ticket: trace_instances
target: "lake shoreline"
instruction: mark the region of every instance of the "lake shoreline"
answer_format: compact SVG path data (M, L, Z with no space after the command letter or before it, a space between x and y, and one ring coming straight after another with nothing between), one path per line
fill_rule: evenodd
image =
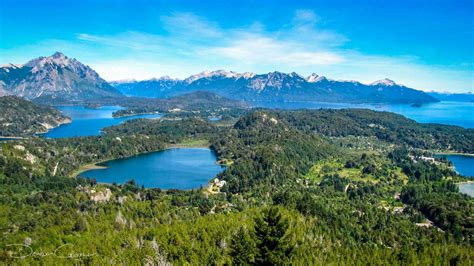
M193 149L199 149L210 148L210 146L207 140L206 139L207 145L202 144L198 145L188 144L189 143L176 144L172 144L165 146L165 148L158 150L140 153L126 157L116 158L107 159L82 165L76 170L69 175L70 177L75 178L76 178L82 173L89 170L100 169L104 169L108 168L107 166L99 165L105 163L116 160L123 159L131 158L137 156L163 151L171 149L178 149L182 148ZM221 165L216 162L216 164Z
M116 112L112 113L112 118L124 118L136 116L143 115L163 115L167 113L165 112L160 112L154 111L152 112L145 112L133 113L120 115L116 115ZM161 117L157 118L149 118L152 119L160 119Z
M106 166L98 165L105 163L116 160L123 159L131 158L136 156L143 155L156 152L159 152L167 149L168 148L163 148L165 149L140 153L133 155L125 157L107 159L82 165L77 170L72 173L71 173L70 177L75 178L76 178L82 173L89 170L100 169L105 169L109 168Z
M56 124L58 125L52 126L44 126L45 128L46 129L42 131L38 131L33 134L35 135L44 135L51 131L52 130L59 127L65 125L70 124L74 121L73 120L71 117L65 116L67 117L63 119Z
M461 153L435 153L434 156L436 158L444 158L451 162L452 166L451 169L455 171L458 174L469 181L473 179L474 179L474 172L472 166L474 162L474 155L465 154Z
M171 145L157 151L153 151L122 158L108 160L84 165L72 174L72 176L95 179L99 184L110 185L114 184L121 185L125 184L129 179L136 179L138 185L143 185L147 188L152 189L158 188L164 191L168 189L191 190L200 188L207 188L216 175L225 168L217 163L217 158L213 150L208 147L187 147ZM196 168L188 164L189 169L173 166L169 167L168 161L178 160L178 162L198 160L201 164L203 162L196 158L204 158L205 163ZM173 181L175 171L183 181ZM122 167L130 167L131 164L136 170L128 172ZM93 171L96 169L104 169L109 168L111 172ZM156 161L149 158L165 158L167 159ZM91 170L91 172L81 176L81 173L85 172ZM147 180L146 174L153 178ZM120 161L123 159L130 159L132 165L128 160ZM150 154L150 156L141 157L139 156ZM117 170L117 165L123 166ZM142 168L145 172L139 174ZM113 163L103 165L109 161ZM177 166L182 165L179 162Z
M269 101L255 101L250 106L264 108L286 110L311 109L370 109L368 110L387 112L398 114L422 124L435 124L456 126L466 128L474 128L474 118L471 114L474 109L474 103L468 102L460 102L442 101L424 104L420 107L411 107L410 104L383 104L353 103L340 103L312 101L297 102L293 101L286 101L277 103Z
M73 105L69 106L58 106L57 108L65 115L71 118L71 123L64 123L47 131L37 132L37 135L48 139L61 138L83 137L88 136L99 136L103 134L104 127L105 128L111 127L136 118L155 119L161 118L163 115L159 113L143 115L132 115L125 117L113 117L113 113L124 108L117 106L104 105L99 108L92 108L82 105Z
M444 155L448 156L450 155L465 156L470 157L474 157L474 154L468 153L452 152L434 152L434 155L444 156Z
M76 170L69 175L72 178L76 178L82 173L89 170L100 169L105 169L108 167L99 165L99 164L104 163L111 160L105 160L97 162L82 165Z
M210 145L209 140L201 139L197 139L195 140L187 140L180 143L173 144L169 144L165 147L170 148L210 148Z
M472 188L472 184L474 184L474 181L463 181L465 182L460 182L456 183L457 186L459 190L459 193L469 195L467 196L474 197L474 191Z
M13 136L0 136L0 141L1 139L5 139L10 140L8 139L15 140L19 140L24 139L27 137Z
M466 181L458 182L454 183L457 185L470 184L474 183L474 181L470 180Z

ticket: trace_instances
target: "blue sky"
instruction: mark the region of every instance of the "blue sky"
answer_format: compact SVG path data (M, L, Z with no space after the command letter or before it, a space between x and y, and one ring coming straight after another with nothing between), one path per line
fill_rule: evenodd
M314 72L334 79L357 80L367 83L387 77L399 83L419 89L458 92L474 92L474 1L416 1L337 1L202 1L107 1L45 1L1 0L0 5L0 63L25 63L30 59L60 51L92 67L106 80L145 79L165 75L182 78L201 71L221 69L245 72L267 73L271 71L296 72L305 76Z

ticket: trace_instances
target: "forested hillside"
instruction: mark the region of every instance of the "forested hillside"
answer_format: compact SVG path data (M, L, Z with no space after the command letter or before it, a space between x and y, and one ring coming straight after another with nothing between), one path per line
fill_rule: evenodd
M124 116L144 113L157 112L168 112L195 111L202 112L221 111L227 109L245 109L249 106L243 102L226 98L209 92L198 91L166 99L134 98L114 98L110 99L112 104L118 104L128 108L126 109L120 110L114 113L114 117Z
M35 104L26 100L13 96L0 97L0 136L21 136L39 133L43 133L52 128L71 121L68 117L64 116L61 112L51 107Z
M0 217L0 262L6 264L65 264L70 263L97 264L169 264L268 265L350 265L354 264L427 265L470 265L473 258L473 199L460 193L454 182L465 180L454 171L449 163L442 159L431 162L419 159L434 149L472 149L472 139L460 138L459 134L470 137L473 132L461 128L433 125L421 125L396 115L369 111L285 111L251 110L232 124L210 122L199 114L177 114L157 120L133 120L104 130L104 136L53 140L34 138L2 143L0 154L0 213L5 214ZM210 186L189 191L145 189L132 180L124 184L98 184L93 180L68 177L84 164L151 151L189 142L191 140L207 140L226 169L217 177L228 182L220 190ZM32 249L52 252L59 247L58 256L41 256L29 253ZM420 133L422 139L436 136L444 141L415 141Z
M308 132L316 132L326 136L337 137L354 136L375 137L380 140L400 145L402 144L413 148L430 149L451 150L468 153L474 153L474 130L455 126L451 126L436 124L428 124L418 123L401 115L388 112L378 112L365 109L345 109L341 110L325 110L283 111L276 112L275 115L301 130Z

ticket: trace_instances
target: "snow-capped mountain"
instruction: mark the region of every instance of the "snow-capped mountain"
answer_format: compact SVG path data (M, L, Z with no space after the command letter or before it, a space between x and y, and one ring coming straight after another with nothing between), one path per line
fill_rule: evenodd
M152 80L156 80L167 81L173 81L178 80L180 79L171 78L170 76L166 75L164 76L162 76L158 78L152 78Z
M275 71L267 74L257 75L249 79L249 83L247 87L261 92L265 90L273 90L278 91L284 89L295 89L301 88L306 81L303 77L294 72L288 74L280 72Z
M239 78L240 74L233 72L229 72L222 70L217 70L215 71L204 71L189 77L184 80L188 84L200 79L206 78L207 79L219 77L224 78Z
M434 102L438 100L423 92L397 84L391 80L385 79L369 84L363 84L357 81L336 81L314 73L305 78L294 72L290 73L272 72L266 74L240 73L219 70L215 71L205 71L189 77L183 80L149 80L132 83L126 83L115 85L123 94L134 96L165 98L194 91L209 91L230 98L248 101L315 101L373 103L395 103Z
M120 93L112 86L104 80L92 69L73 58L70 58L61 53L57 52L51 56L36 58L23 65L16 65L10 64L0 67L0 95L13 95L23 97L29 99L39 99L47 101L73 101L104 97L109 97L120 96Z
M370 84L372 86L379 86L377 85L386 86L395 86L397 85L394 81L387 78L380 80L378 80Z
M251 72L245 72L241 74L240 73L240 77L245 79L249 79L254 77L256 74Z
M34 59L23 65L8 64L0 67L0 95L13 95L50 103L84 101L107 97L133 96L142 97L163 98L175 96L196 91L208 91L228 98L247 101L315 101L365 103L415 103L436 102L435 98L423 92L400 85L389 79L383 79L366 85L356 81L336 81L314 73L305 78L295 72L285 73L276 71L264 74L257 74L249 72L240 73L222 70L210 71L204 71L182 80L165 76L142 81L125 80L108 83L99 76L94 70L74 59L58 52L51 56Z
M311 75L306 78L307 82L312 83L321 82L319 81L327 80L326 77L318 75L319 74L313 73Z
M184 81L189 84L197 80L205 78L207 79L216 78L230 78L237 79L241 78L248 79L253 77L257 74L249 72L239 73L231 71L230 72L223 70L217 70L215 71L204 71L186 78Z
M186 82L182 80L170 78L169 76L164 76L159 78L153 78L149 80L128 82L111 82L110 84L117 88L121 93L127 96L143 97L148 98L161 98L165 95L168 95L171 91L175 90L179 90Z

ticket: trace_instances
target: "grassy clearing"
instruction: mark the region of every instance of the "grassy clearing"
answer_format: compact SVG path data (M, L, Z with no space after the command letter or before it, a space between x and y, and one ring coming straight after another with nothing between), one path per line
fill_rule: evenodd
M367 175L362 173L362 168L345 168L342 162L332 161L322 161L312 166L309 172L305 177L313 181L317 182L321 182L324 176L333 175L338 175L343 178L346 178L352 181L363 182L369 182L376 183L380 182L371 175Z
M376 159L378 160L372 160L371 162L380 173L376 174L364 173L364 164L357 167L345 167L345 160L321 161L315 164L304 177L318 183L322 181L324 177L338 175L339 177L347 179L354 182L360 182L376 184L382 182L389 184L396 181L402 181L405 185L408 181L408 178L399 167L395 167L384 161Z
M169 146L172 147L180 147L197 148L206 148L210 146L209 140L205 139L188 139L176 144Z

